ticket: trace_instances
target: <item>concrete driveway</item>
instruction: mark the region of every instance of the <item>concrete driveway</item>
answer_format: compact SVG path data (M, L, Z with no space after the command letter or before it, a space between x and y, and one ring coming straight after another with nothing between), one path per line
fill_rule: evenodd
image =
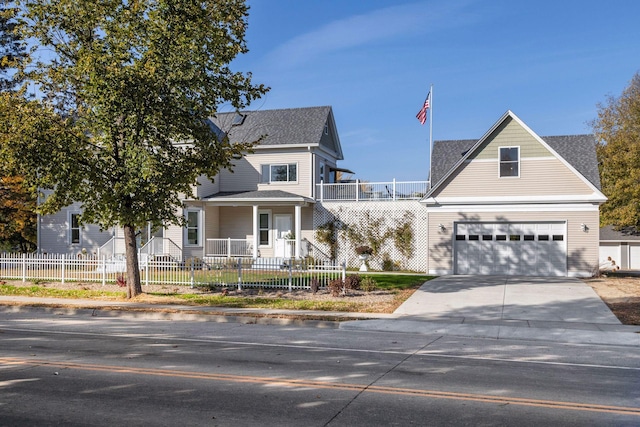
M621 324L591 287L578 279L571 278L500 276L458 276L444 276L427 282L396 310L393 314L428 319L446 319L465 322L467 320L553 322L571 322L597 324Z

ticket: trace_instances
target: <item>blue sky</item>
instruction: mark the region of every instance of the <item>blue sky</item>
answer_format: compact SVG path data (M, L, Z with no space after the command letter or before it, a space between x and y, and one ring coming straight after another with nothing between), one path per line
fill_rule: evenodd
M332 105L345 158L340 165L356 172L355 178L373 181L427 179L429 160L429 125L421 126L415 117L433 83L433 139L476 139L481 137L505 111L511 110L541 136L590 133L589 121L596 117L597 103L605 101L607 95L619 95L640 67L640 2L633 0L590 1L556 0L455 0L449 1L348 0L249 0L248 53L233 63L237 71L252 71L255 81L271 86L271 91L263 98L253 103L250 109L268 109Z

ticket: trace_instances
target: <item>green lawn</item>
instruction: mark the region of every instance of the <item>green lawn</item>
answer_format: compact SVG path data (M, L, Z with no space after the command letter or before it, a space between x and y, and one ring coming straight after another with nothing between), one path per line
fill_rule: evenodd
M352 311L376 311L375 307L351 301L347 298L338 301L308 299L304 300L295 300L284 297L263 297L227 296L215 291L203 294L178 293L170 291L166 293L144 293L141 297L143 302L157 302L165 304L185 304L199 306L209 306L247 308L335 311L347 312ZM125 291L107 291L82 289L82 283L78 283L78 289L58 289L51 285L14 286L9 284L0 284L0 295L85 299L122 300L126 297ZM379 274L361 274L360 277L371 277L376 281L378 290L386 290L398 295L400 299L394 302L398 305L411 293L403 292L418 287L426 281L431 280L435 276L417 275ZM380 309L388 313L390 306Z

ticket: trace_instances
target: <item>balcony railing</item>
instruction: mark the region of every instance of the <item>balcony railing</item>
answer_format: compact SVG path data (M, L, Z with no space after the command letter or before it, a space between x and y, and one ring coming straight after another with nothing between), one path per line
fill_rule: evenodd
M205 255L213 257L251 257L253 254L253 246L252 242L246 239L240 239L223 238L219 239L206 239Z
M345 183L317 184L317 190L316 194L319 201L386 201L409 200L419 200L423 198L429 189L429 181L406 181L370 182L355 180L357 181Z

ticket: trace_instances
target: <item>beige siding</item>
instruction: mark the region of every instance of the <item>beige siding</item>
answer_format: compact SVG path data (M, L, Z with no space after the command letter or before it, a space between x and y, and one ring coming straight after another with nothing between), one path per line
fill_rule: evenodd
M306 149L301 149L296 151L286 150L258 150L255 154L250 154L235 163L232 173L226 170L220 172L220 191L240 191L267 190L279 190L310 197L310 188L311 172L310 157ZM290 163L297 163L297 182L293 183L282 183L260 184L261 165L266 164L287 164Z
M204 233L205 239L211 239L220 237L220 207L216 206L209 206L205 208L205 212Z
M483 143L470 158L473 159L498 159L498 152L499 147L514 146L520 146L520 158L543 157L547 157L552 156L551 152L539 142L524 128L514 120L508 117Z
M453 175L440 185L440 189L433 194L434 197L482 197L511 196L557 196L590 195L594 190L515 120L507 118L485 141ZM520 177L499 177L499 147L520 147Z
M428 218L429 230L429 270L453 270L452 242L453 238L453 224L457 221L513 222L567 221L567 267L569 273L589 272L598 264L599 224L599 217L598 210L593 211L579 212L572 211L562 212L496 212L492 213L482 212L448 213L430 213ZM582 231L581 226L582 222L589 227L587 232ZM438 224L444 225L446 229L441 231Z
M589 195L594 192L591 188L557 158L550 158L546 159L522 159L520 166L520 178L500 178L498 161L472 161L463 165L457 174L453 175L434 197L462 197L519 196L551 196L574 195Z

